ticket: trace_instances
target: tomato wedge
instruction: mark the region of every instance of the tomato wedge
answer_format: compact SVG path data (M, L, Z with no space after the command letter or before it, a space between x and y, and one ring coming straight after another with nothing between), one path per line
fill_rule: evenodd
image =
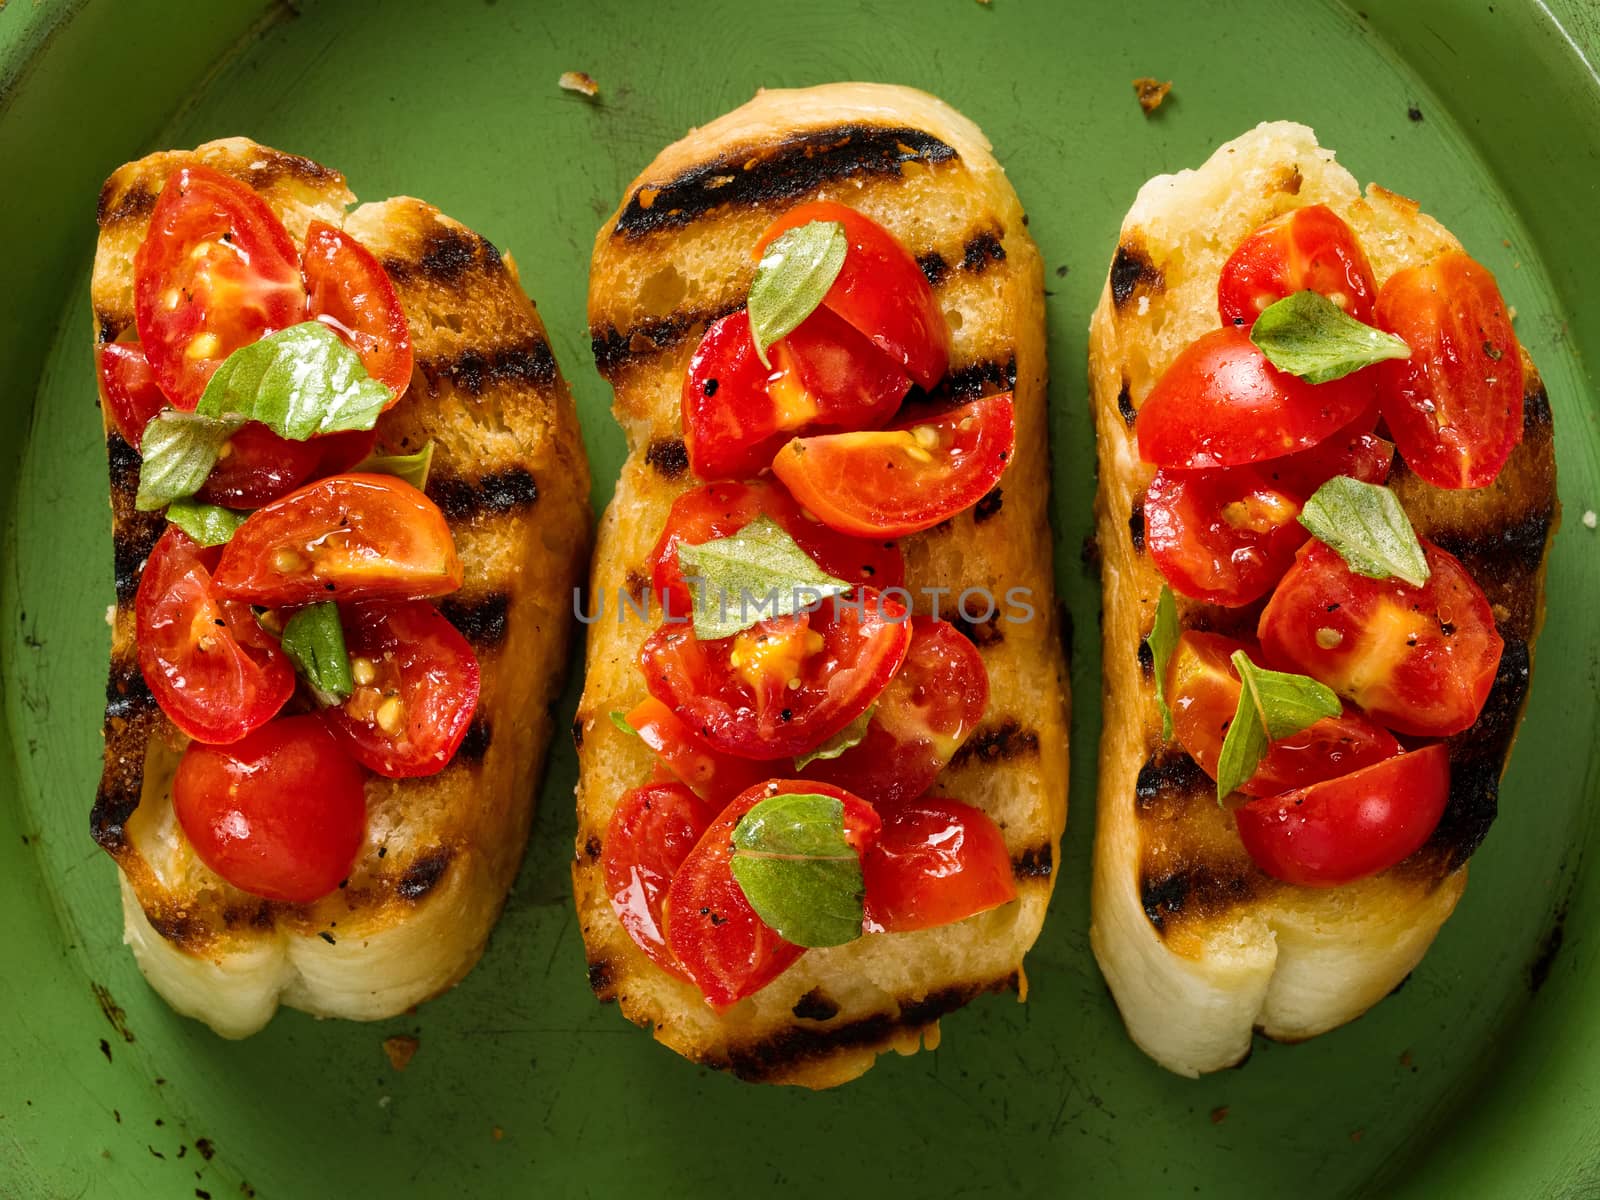
M137 342L111 342L96 345L96 362L101 404L126 443L137 451L140 447L145 426L168 404L142 347Z
M1182 634L1169 660L1166 687L1173 718L1173 735L1206 774L1216 779L1225 734L1237 711L1241 684L1230 660L1233 653L1242 650L1258 665L1264 660L1259 646L1215 634L1187 631ZM1249 796L1268 796L1346 774L1400 753L1400 746L1391 733L1348 707L1340 717L1324 718L1298 734L1273 743L1252 777L1239 789Z
M248 605L218 595L209 567L216 562L218 551L203 549L176 526L169 526L152 550L140 580L135 601L137 656L142 675L164 712L188 735L204 743L232 743L269 721L285 704L295 689L295 671L274 640L258 624Z
M864 930L873 933L907 932L950 924L1003 905L1017 897L1013 869L1001 830L982 810L946 797L928 796L878 805L884 826L862 857L865 898Z
M1250 328L1265 307L1303 290L1316 290L1357 320L1370 324L1378 289L1370 266L1357 238L1346 222L1325 205L1318 204L1290 211L1259 227L1237 247L1223 267L1219 280L1219 311L1223 324Z
M1442 488L1478 488L1492 484L1522 436L1524 378L1521 352L1508 311L1492 273L1461 251L1447 251L1426 265L1399 271L1385 283L1376 307L1377 325L1403 338L1412 349L1412 357L1379 365L1382 414L1407 465L1425 481Z
M262 423L250 422L240 428L224 445L217 463L195 497L203 502L235 508L248 509L260 507L290 492L312 473L321 461L323 450L314 442L283 439Z
M1393 447L1371 434L1336 437L1304 451L1260 464L1200 471L1157 470L1144 500L1146 544L1157 566L1178 594L1225 606L1243 606L1265 595L1290 566L1297 550L1311 535L1297 519L1306 500L1326 481L1340 474L1376 484L1386 481L1393 458Z
M912 639L904 661L879 697L863 740L836 758L814 760L800 772L804 777L830 782L879 805L911 800L926 791L983 717L988 702L989 682L982 658L973 644L948 622L920 615L912 617Z
M1352 572L1338 553L1317 540L1304 547L1261 614L1259 633L1263 652L1273 667L1309 674L1362 708L1370 718L1398 732L1419 736L1449 736L1473 725L1492 688L1504 644L1484 593L1457 559L1426 540L1421 543L1432 575L1420 589L1397 579L1374 580Z
M1275 458L1309 448L1360 418L1374 405L1376 380L1368 370L1315 386L1273 367L1252 343L1247 328L1227 327L1205 334L1182 352L1158 381L1137 413L1136 430L1141 458L1155 466L1191 470L1238 466Z
M763 234L756 248L756 259L781 233L813 221L836 221L842 225L849 244L843 266L822 302L872 342L924 390L931 392L947 372L951 345L949 327L925 275L914 256L884 228L861 213L831 200L803 203L778 218Z
M349 873L366 832L365 771L344 753L314 716L295 716L273 721L227 747L190 743L179 764L173 784L173 807L182 829L202 861L231 885L264 898L292 903L310 903L334 891Z
M841 534L807 515L782 485L772 480L756 480L746 483L712 483L683 494L674 501L662 533L647 563L663 614L681 620L692 612L693 599L677 558L679 545L699 545L735 534L761 515L773 518L826 573L852 583L872 585L880 589L897 588L904 584L904 558L896 543L881 538L867 539Z
M343 704L323 711L331 732L355 759L379 774L395 779L436 774L450 762L469 728L479 698L480 668L472 647L434 605L419 601L356 603L340 613L356 688Z
M973 505L994 487L1008 465L1016 441L1012 393L1001 393L942 411L907 410L896 425L883 431L834 434L792 439L773 460L772 469L809 513L831 528L861 537L899 537L930 528Z
M853 722L882 691L907 654L912 628L902 603L871 588L859 588L847 598L827 599L817 611L767 619L737 636L701 642L688 624L665 624L649 636L640 652L640 664L651 694L671 708L711 747L736 757L761 760L788 758L812 749Z
M301 267L306 298L306 318L327 324L357 351L369 375L389 387L393 395L390 406L402 396L411 382L413 355L407 318L390 279L376 257L348 233L320 221L313 221L308 228Z
M1287 882L1310 887L1335 887L1393 868L1423 846L1439 824L1449 799L1450 776L1448 747L1436 742L1342 776L1274 797L1256 800L1234 811L1238 830L1247 852L1265 873Z
M780 779L759 784L736 797L706 830L673 877L666 906L667 946L713 1007L720 1010L759 990L789 967L805 950L783 939L759 918L731 873L732 834L743 816L761 801L775 795L817 794L835 797L843 803L846 841L860 853L869 849L881 823L872 806L844 791L825 784Z
M148 232L134 258L135 315L139 338L163 391L176 408L192 412L213 372L234 350L303 320L305 300L296 245L267 204L249 187L202 165L183 168L169 178L156 202Z
M664 912L671 880L707 829L714 814L689 789L678 783L660 783L634 789L623 795L614 809L604 842L602 864L612 908L624 930L656 966L688 980L666 943Z
M418 490L394 476L356 474L331 477L306 486L254 512L226 546L216 573L216 586L224 595L262 605L287 606L326 600L407 599L441 596L460 588L463 570L448 524L439 509Z
M770 777L770 771L765 764L721 753L703 742L668 706L651 696L626 714L625 721L657 756L658 764L666 766L671 778L680 781L698 797L720 808L736 795Z

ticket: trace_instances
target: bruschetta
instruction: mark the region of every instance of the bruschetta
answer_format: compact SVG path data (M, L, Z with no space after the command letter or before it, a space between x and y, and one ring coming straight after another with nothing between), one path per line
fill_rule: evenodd
M851 83L767 92L665 149L632 184L595 241L589 297L590 333L630 450L600 529L592 576L585 687L574 731L581 751L574 886L593 990L681 1055L750 1080L825 1088L859 1076L888 1048L910 1053L936 1039L939 1018L984 991L1025 988L1023 958L1039 933L1056 874L1066 808L1067 694L1051 574L1041 262L1016 195L977 127L935 98L903 87ZM791 584L818 589L817 604L724 617L717 603L790 597Z
M92 284L95 342L110 471L116 593L101 778L91 832L120 868L126 938L147 978L175 1009L232 1038L259 1030L282 1003L315 1015L367 1020L391 1016L454 985L477 962L521 859L567 646L588 541L587 468L572 404L539 319L506 255L426 202L402 197L357 208L341 174L312 161L236 138L150 156L117 169L102 189Z
M1271 122L1223 146L1200 168L1149 180L1126 217L1090 333L1090 377L1100 465L1097 524L1104 590L1104 709L1092 908L1092 946L1135 1043L1168 1069L1189 1076L1236 1064L1250 1052L1253 1029L1285 1042L1309 1038L1355 1018L1396 988L1421 959L1466 887L1468 860L1487 834L1525 697L1542 613L1545 555L1558 518L1550 404L1492 275L1416 203L1375 185L1365 192L1306 126Z

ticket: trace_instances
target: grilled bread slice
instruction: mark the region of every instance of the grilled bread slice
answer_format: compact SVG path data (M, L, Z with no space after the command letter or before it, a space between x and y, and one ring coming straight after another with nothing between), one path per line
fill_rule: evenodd
M591 587L611 608L590 628L586 684L575 731L581 749L575 889L593 989L680 1054L749 1079L826 1087L857 1077L887 1048L909 1053L936 1036L938 1018L986 990L1025 987L1021 961L1040 930L1054 881L1066 801L1066 685L1052 585L1047 472L1042 267L1018 200L977 127L927 94L898 86L839 84L794 91L769 91L667 148L629 188L620 208L597 235L588 311L598 365L615 389L615 414L627 433L629 454L599 534ZM955 331L951 372L941 390L966 399L1015 386L1016 453L998 488L973 509L904 543L908 587L925 613L924 587L1026 588L1036 613L1032 622L993 621L968 629L987 665L992 695L986 718L941 777L936 789L981 807L999 823L1013 859L1020 900L956 925L917 933L868 936L843 947L810 951L775 982L719 1015L689 986L651 964L620 927L608 902L600 857L618 796L649 777L651 755L605 719L609 710L628 710L647 693L635 659L650 623L614 619L618 593L646 594L645 562L675 497L695 486L679 428L680 393L688 360L708 322L742 306L753 273L752 248L768 222L794 204L817 197L841 200L885 226L918 257Z
M1487 594L1506 647L1491 696L1476 725L1450 740L1452 783L1448 810L1431 841L1408 860L1383 874L1332 890L1287 886L1256 869L1215 796L1214 785L1176 744L1163 744L1149 656L1143 649L1163 580L1143 546L1142 497L1154 470L1140 461L1135 436L1137 410L1166 367L1193 339L1217 325L1216 288L1222 265L1235 246L1264 221L1296 206L1325 203L1351 224L1380 282L1459 243L1411 201L1374 186L1365 194L1304 125L1267 123L1220 148L1203 167L1148 181L1128 215L1091 328L1090 371L1100 464L1097 516L1104 589L1104 713L1093 892L1092 945L1134 1040L1163 1066L1188 1076L1232 1065L1248 1055L1253 1027L1280 1040L1306 1039L1356 1017L1395 988L1420 959L1466 887L1466 864L1495 817L1497 788L1526 696L1533 645L1542 617L1545 555L1558 518L1550 407L1531 360L1526 365L1525 435L1494 486L1478 491L1440 491L1397 464L1390 480L1418 533L1460 558ZM1182 626L1252 637L1262 605L1227 609L1179 600Z
M571 628L571 589L581 581L589 534L588 471L570 395L554 361L540 318L518 283L513 266L490 243L420 200L397 198L345 212L354 199L338 172L239 138L145 158L116 170L102 190L92 294L97 339L112 341L133 325L133 257L167 176L200 162L254 187L299 241L314 218L345 227L383 262L408 316L417 367L409 392L378 424L381 442L396 449L436 446L427 491L448 518L465 568L465 585L440 608L473 645L481 664L481 698L473 724L454 762L430 779L369 780L367 835L347 885L310 906L264 901L229 886L200 862L174 819L170 781L185 739L158 708L137 667L133 603L143 562L164 527L163 517L134 510L140 459L106 420L117 582L102 778L93 813L93 835L120 867L127 939L148 979L178 1011L202 1019L224 1036L244 1036L266 1024L280 1002L322 1016L374 1019L392 1015L453 985L476 963L520 862Z

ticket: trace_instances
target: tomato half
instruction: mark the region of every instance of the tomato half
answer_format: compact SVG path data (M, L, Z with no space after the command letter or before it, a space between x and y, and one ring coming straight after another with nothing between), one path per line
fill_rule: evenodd
M179 823L202 862L231 885L266 899L308 904L332 892L348 876L365 834L365 772L336 745L316 717L296 716L275 720L225 748L191 742L179 763L173 785L173 804Z
M103 407L125 442L137 451L140 447L144 430L149 421L167 406L167 400L159 385L153 369L139 344L135 342L111 342L97 345L95 353L100 396Z
M318 449L320 458L312 473L313 479L329 475L349 473L373 452L377 441L377 430L373 429L343 431L314 437L308 443Z
M623 795L613 812L604 842L602 864L612 908L622 926L639 948L659 967L681 977L688 978L666 944L664 911L671 882L686 857L701 839L714 815L689 789L678 783L662 783L636 788Z
M1259 636L1264 654L1272 666L1311 675L1363 709L1370 718L1398 732L1420 736L1447 736L1472 726L1492 688L1504 644L1484 593L1457 559L1425 540L1421 542L1432 575L1420 589L1397 579L1375 580L1353 573L1336 551L1315 540L1302 549L1260 616Z
M761 760L793 757L813 748L851 723L883 690L904 659L911 639L911 624L901 603L870 588L859 588L849 598L827 598L815 612L768 619L736 636L708 641L698 640L689 624L665 624L650 635L640 651L640 664L651 694L671 708L711 747L737 757Z
M848 243L845 261L822 303L872 341L925 391L932 391L948 369L951 342L949 327L925 275L914 256L884 228L861 213L833 201L816 201L802 204L779 217L763 234L755 251L758 260L768 245L785 231L815 221L836 221L842 224Z
M819 308L795 330L769 348L770 370L759 362L746 313L742 309L712 324L692 358L682 391L681 412L686 446L693 472L705 480L749 476L764 470L785 442L799 432L875 428L891 418L911 382L891 360L831 311Z
M720 1010L759 990L785 971L805 950L785 940L759 918L731 873L732 835L742 817L763 800L779 794L821 794L839 799L844 806L845 840L860 853L869 850L881 823L872 807L853 795L828 785L797 780L774 780L754 786L734 799L714 821L676 871L669 890L666 915L668 947L713 1007Z
M137 655L141 673L164 712L189 736L207 743L232 743L270 720L285 704L295 689L295 672L275 640L260 627L248 605L218 595L209 567L216 563L218 551L203 549L176 526L169 526L152 550L141 577L135 601Z
M155 205L148 232L134 259L135 317L140 340L164 392L175 407L192 412L213 372L234 350L303 320L305 301L296 246L267 203L248 186L198 164L180 170L168 179Z
M1249 328L1267 307L1302 290L1312 290L1321 293L1357 320L1370 324L1378 291L1372 271L1357 238L1346 222L1325 205L1318 204L1290 211L1259 227L1234 250L1222 269L1219 281L1219 313L1224 324Z
M948 622L921 615L912 618L912 639L904 661L878 699L863 740L836 758L812 761L801 773L804 777L830 782L878 804L909 801L926 790L981 720L987 707L989 688L987 672L980 654L970 641Z
M1492 273L1463 252L1447 251L1426 265L1399 271L1385 283L1376 307L1377 325L1405 339L1413 352L1408 360L1391 360L1378 366L1382 414L1406 463L1419 477L1441 488L1478 488L1492 483L1522 437L1524 380L1521 352L1508 311Z
M1258 646L1215 634L1187 631L1182 634L1169 660L1166 684L1175 738L1209 777L1216 779L1222 745L1239 703L1241 681L1230 660L1233 653L1242 650L1259 666L1264 658ZM1347 709L1340 717L1324 718L1298 734L1273 743L1248 782L1239 789L1250 796L1268 796L1342 775L1401 753L1394 735L1352 709Z
M1341 474L1377 484L1387 479L1394 452L1390 444L1368 433L1344 438L1337 436L1297 454L1245 466L1198 471L1158 469L1144 499L1146 545L1161 572L1178 594L1225 606L1247 605L1265 594L1290 566L1297 550L1311 535L1297 519L1306 500L1327 480Z
M252 513L226 546L216 573L216 586L224 594L258 604L284 606L327 600L405 599L440 596L460 588L463 569L447 522L435 504L413 487L394 476L356 474L331 477L308 485Z
M1387 870L1419 850L1437 828L1449 798L1450 773L1448 747L1436 742L1342 776L1275 797L1259 799L1234 811L1239 835L1251 857L1264 872L1289 883L1315 887L1335 887Z
M763 764L721 753L703 742L684 721L662 702L651 696L626 714L625 719L676 780L680 781L699 797L719 808L738 794L770 777L770 770Z
M434 605L419 601L354 603L340 614L356 688L343 704L323 711L331 732L354 758L381 775L399 778L433 775L451 761L469 727L479 699L480 668L472 647Z
M263 423L249 422L242 426L224 445L215 467L195 496L206 503L241 509L253 509L269 503L293 490L318 466L324 451L312 441L292 441L278 436Z
M1275 368L1251 341L1247 328L1227 327L1205 334L1183 351L1158 381L1136 414L1136 430L1141 458L1157 466L1189 470L1239 466L1282 456L1313 446L1363 416L1374 404L1376 379L1368 370L1315 386Z
M907 932L950 924L1003 905L1016 897L1014 874L1002 833L992 819L975 807L943 797L927 796L877 805L884 824L872 845L861 858L865 888L865 929L869 932Z
M907 409L897 424L883 431L833 434L792 439L777 455L771 468L806 509L831 528L861 537L899 537L930 528L972 506L994 487L1008 465L1016 442L1012 393L1001 393L941 411Z
M389 387L393 394L391 405L406 391L412 375L413 357L407 318L390 279L376 257L348 233L320 221L313 221L308 228L301 266L306 297L306 318L327 324L356 349L369 375Z
M904 585L904 557L897 544L882 538L866 539L839 533L806 514L780 483L772 480L756 480L745 483L726 482L705 485L678 497L671 507L662 533L647 563L663 614L685 619L692 611L693 598L677 558L679 545L698 545L735 534L761 515L773 518L826 573L851 583L870 585L885 589Z

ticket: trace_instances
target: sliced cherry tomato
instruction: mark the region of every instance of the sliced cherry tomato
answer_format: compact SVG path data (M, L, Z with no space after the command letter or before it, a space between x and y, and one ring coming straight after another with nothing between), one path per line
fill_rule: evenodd
M820 794L838 798L844 806L845 839L859 854L869 850L882 823L873 808L857 797L829 785L796 780L774 780L757 785L735 798L708 828L673 876L666 909L667 946L713 1007L720 1010L759 990L789 967L805 951L782 938L758 917L731 873L732 836L741 818L761 801L775 795Z
M1492 688L1504 644L1484 593L1457 559L1424 539L1422 544L1431 575L1420 589L1395 578L1377 580L1353 573L1336 551L1315 540L1302 549L1262 613L1259 630L1263 651L1272 666L1311 675L1363 709L1370 718L1398 732L1420 736L1449 736L1473 725Z
M1319 486L1339 474L1378 484L1388 477L1394 448L1370 433L1331 439L1300 453L1246 466L1198 471L1158 469L1144 499L1146 543L1154 561L1174 590L1185 596L1225 606L1243 606L1265 595L1290 566L1297 550L1311 535L1297 519L1305 502Z
M1002 393L940 411L906 409L899 423L884 431L835 434L792 439L777 455L771 468L808 511L835 530L863 537L899 537L927 529L973 505L995 486L1010 460L1016 442L1012 393Z
M348 233L320 221L313 221L308 228L302 264L303 281L307 299L306 318L327 324L356 349L369 375L392 389L391 405L405 393L412 376L413 356L407 319L390 279L377 258Z
M904 661L878 699L864 739L836 758L814 760L801 773L804 777L832 782L876 804L909 801L926 790L980 721L987 707L989 688L986 668L977 649L948 622L920 615L912 618L912 639Z
M680 781L696 795L719 809L735 796L770 777L770 770L763 764L721 753L707 744L665 704L653 697L640 702L624 718L670 773L669 777Z
M216 565L218 551L203 549L176 526L169 526L153 549L143 571L135 599L136 639L139 665L144 678L164 712L189 736L207 743L232 743L272 719L296 688L294 670L274 639L259 626L249 606L217 594L209 567Z
M284 606L327 600L403 599L439 596L459 589L464 572L447 522L439 509L418 490L394 476L358 474L337 476L312 483L254 512L225 547L216 575L216 586L225 595L263 605Z
M755 252L758 259L772 241L787 230L815 221L836 221L842 225L849 244L842 268L822 303L867 337L923 389L931 392L948 370L951 340L948 325L925 275L913 255L884 228L861 213L833 201L814 201L797 206L774 221L762 236Z
M204 166L189 166L170 176L157 200L148 231L134 258L135 315L139 338L164 392L177 409L193 411L215 369L235 350L303 320L305 305L298 254L292 239L267 204L249 187Z
M1252 342L1247 329L1228 327L1205 334L1182 352L1158 381L1137 413L1136 428L1141 458L1157 466L1190 470L1244 465L1286 455L1313 446L1363 416L1373 405L1376 382L1371 372L1359 372L1315 386L1273 367Z
M1290 211L1259 227L1237 247L1223 267L1219 282L1219 311L1224 324L1249 328L1267 306L1305 289L1319 292L1356 319L1370 324L1378 290L1369 264L1351 227L1325 205L1318 204Z
M1523 435L1523 376L1522 356L1508 311L1492 273L1463 252L1447 251L1426 265L1399 271L1385 283L1375 308L1377 325L1403 338L1413 351L1408 360L1392 360L1378 366L1382 412L1405 463L1421 478L1441 488L1478 488L1492 483Z
M419 601L376 601L351 605L340 613L356 688L342 704L322 712L331 731L353 757L380 775L397 778L432 775L443 769L451 760L469 728L479 698L480 668L472 647L434 605Z
M1265 873L1287 882L1310 887L1334 887L1392 868L1422 847L1436 829L1448 803L1450 780L1448 747L1435 743L1335 778L1275 797L1258 799L1234 811L1239 835L1251 857Z
M770 347L771 370L759 363L746 314L742 309L716 322L708 330L690 363L682 394L682 421L692 470L703 479L751 476L766 468L782 445L796 433L877 427L894 415L911 382L886 356L831 311L819 308L788 336Z
M867 539L841 534L807 515L779 482L764 479L743 483L728 482L704 485L675 499L648 563L656 595L664 613L680 620L691 614L693 600L676 555L679 545L698 545L735 534L761 515L771 516L826 573L846 581L885 589L901 587L904 582L904 558L897 544L882 538Z
M629 936L655 964L677 976L688 978L667 946L664 928L664 910L672 878L705 832L714 815L696 795L680 783L661 783L633 789L620 799L612 815L604 843L602 863L613 911Z
M641 650L640 663L651 694L674 710L709 746L737 757L761 760L788 758L812 749L850 724L880 694L905 657L911 638L911 624L902 603L871 588L858 588L849 597L828 599L814 612L768 619L735 636L707 641L697 639L690 624L665 624L649 636Z
M295 716L275 720L225 748L191 742L179 763L173 785L174 809L183 831L204 864L234 887L271 900L308 904L330 893L348 876L365 834L365 771L339 748L315 716Z
M141 345L135 342L109 342L96 346L96 364L102 405L126 443L136 450L140 448L145 427L168 403Z
M1209 777L1216 779L1224 736L1237 711L1242 683L1230 660L1233 653L1242 650L1259 666L1264 661L1260 647L1215 634L1187 631L1182 634L1169 660L1166 685L1175 738ZM1273 743L1248 782L1239 789L1250 796L1268 796L1342 775L1400 753L1400 746L1392 734L1350 708L1339 717L1324 718L1298 734Z
M314 478L349 473L373 452L377 439L377 429L344 431L315 437L308 443L319 450L320 458L312 474Z
M1014 874L1002 833L992 819L975 807L944 797L926 796L878 806L884 827L862 858L867 932L907 932L950 924L1003 905L1016 897Z
M322 458L322 449L311 441L293 441L280 437L264 424L251 421L240 428L224 445L216 465L195 497L206 503L241 509L258 508L290 492L312 473Z

